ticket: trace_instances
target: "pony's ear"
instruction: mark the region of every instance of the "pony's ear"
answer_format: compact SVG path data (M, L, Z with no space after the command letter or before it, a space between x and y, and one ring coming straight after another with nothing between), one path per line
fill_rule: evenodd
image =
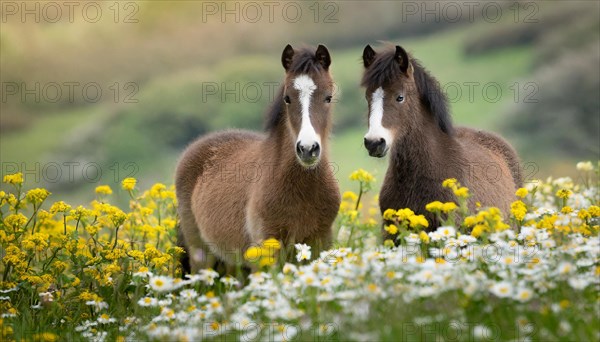
M325 70L329 70L328 69L331 63L331 60L329 52L327 48L323 45L318 45L315 55L316 56L316 60L322 65Z
M294 50L290 44L289 44L284 48L281 59L283 67L287 71L290 67L291 66L294 53Z
M371 65L374 60L376 56L376 53L369 44L364 48L363 53L363 64L365 68L367 68Z
M407 52L400 46L396 46L396 50L395 55L394 57L399 64L400 68L402 72L407 73L407 72L409 65L409 58Z

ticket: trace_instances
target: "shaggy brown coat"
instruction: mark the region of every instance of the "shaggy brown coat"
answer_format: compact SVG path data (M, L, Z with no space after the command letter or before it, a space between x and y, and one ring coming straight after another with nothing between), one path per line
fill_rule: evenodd
M454 178L470 189L469 208L474 210L478 201L483 207L496 206L508 217L511 203L515 198L515 190L522 184L518 157L514 149L501 137L492 133L464 127L453 128L446 98L436 80L413 58L398 46L376 54L368 45L363 54L365 69L362 82L368 95L381 86L387 94L404 94L406 103L396 104L393 97L384 105L383 126L393 131L394 140L390 147L390 160L379 197L381 213L388 209L411 208L415 213L425 215L430 223L430 231L439 225L434 215L425 210L426 204L435 201L456 201L454 194L448 189L441 187L445 179ZM384 238L389 237L384 230Z
M201 138L191 144L182 155L176 171L176 186L180 219L180 242L188 252L190 268L193 273L204 267L212 267L217 259L229 265L239 265L243 261L241 256L244 250L268 238L275 238L287 245L294 243L305 243L312 246L315 254L331 245L331 227L339 208L340 198L338 186L329 164L327 140L331 124L330 101L316 101L331 95L333 82L328 71L330 60L327 49L320 45L317 51L306 49L295 51L288 45L283 53L282 62L286 71L286 78L268 114L266 125L266 134L237 130L214 133ZM295 145L300 126L301 115L297 91L293 87L293 80L299 75L309 75L316 85L311 104L311 123L322 138L321 158L316 166L308 168L300 164L295 153Z

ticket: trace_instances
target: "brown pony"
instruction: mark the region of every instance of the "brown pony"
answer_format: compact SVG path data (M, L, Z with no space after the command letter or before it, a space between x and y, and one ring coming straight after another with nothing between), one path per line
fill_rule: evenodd
M318 251L329 247L331 243L331 227L339 208L340 198L338 186L328 162L328 139L331 123L331 101L334 84L329 72L331 60L327 48L320 44L317 49L304 49L296 51L288 44L282 53L282 63L287 75L267 115L266 134L238 130L214 133L200 138L191 144L182 155L176 171L176 189L179 206L180 225L179 234L180 242L188 252L189 266L192 272L214 266L215 260L222 261L229 266L243 264L240 256L245 249L269 238L275 238L287 245L294 243L306 243Z
M363 52L364 72L362 83L366 90L369 112L369 129L363 140L370 156L383 158L389 150L391 158L380 194L380 208L382 212L388 209L410 208L416 213L425 215L432 229L439 225L434 215L425 211L425 205L433 201L456 201L453 192L441 185L446 178L456 178L461 184L470 188L469 206L472 211L478 201L483 206L494 206L500 208L507 218L511 202L515 197L514 193L521 183L518 157L514 150L504 139L492 133L463 127L453 127L448 109L447 100L438 83L426 70L401 47L397 46L377 54L368 44Z

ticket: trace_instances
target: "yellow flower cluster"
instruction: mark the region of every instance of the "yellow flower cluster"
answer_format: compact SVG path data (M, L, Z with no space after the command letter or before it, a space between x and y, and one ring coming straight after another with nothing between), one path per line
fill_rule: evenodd
M137 182L138 181L134 178L128 177L130 178L125 178L122 182L122 188L127 191L131 191L134 189Z
M50 194L46 189L38 188L30 190L26 193L26 200L30 203L37 205L41 204Z
M396 235L398 232L398 228L393 224L392 224L384 227L385 231L392 235Z
M572 191L567 189L561 189L556 192L556 195L558 198L565 199L569 198L572 194Z
M458 181L454 178L450 178L443 181L442 184L443 187L451 189L456 196L460 198L465 198L469 197L469 189L466 187L462 187Z
M511 213L515 219L519 222L523 221L527 212L527 207L525 203L520 200L516 200L518 201L514 201L511 205Z
M453 202L449 202L443 203L439 201L435 201L426 205L426 210L430 212L438 213L442 212L445 213L449 213L457 209L457 205Z
M13 174L3 176L3 182L9 184L17 185L21 185L23 182L23 176L21 172Z
M104 195L111 195L113 192L109 185L102 185L97 187L96 187L95 191L97 194Z
M180 270L178 258L184 250L174 246L176 235L174 229L177 224L177 218L174 188L158 185L136 198L131 199L128 212L106 202L92 201L90 208L79 206L75 208L63 201L56 201L50 205L48 210L42 209L51 194L46 189L36 188L20 194L23 178L21 174L3 176L4 183L18 185L16 194L0 192L0 248L3 252L0 261L0 291L14 288L16 284L25 282L33 294L24 294L26 298L38 298L37 293L50 292L54 301L64 307L73 306L73 300L102 301L97 294L109 288L126 288L131 279L122 275L143 269L156 274L167 274L176 275ZM109 196L113 192L108 185L96 187L96 194ZM127 301L131 294L114 292L115 298ZM18 314L17 308L5 303L1 311L11 310ZM86 288L90 292L81 292L81 288ZM80 315L88 315L83 309ZM20 301L28 304L30 299ZM80 316L70 319L84 319Z
M276 256L278 252L281 248L281 245L279 241L273 238L271 238L261 242L260 246L252 246L247 249L244 253L244 259L249 262L257 265L260 267L270 266L276 263Z
M59 213L66 213L70 211L71 210L71 206L67 204L63 201L57 201L59 202L55 202L50 208L50 210L49 210L51 214Z
M515 193L516 196L520 198L523 198L527 196L529 192L526 188L519 188Z
M362 169L355 170L357 171L352 172L349 178L350 180L362 182L366 184L369 184L376 180L375 179L370 173Z
M410 227L416 229L429 227L429 223L423 215L417 215L410 209L406 208L404 209L395 210L393 209L388 209L384 212L383 216L385 220L392 221L397 221L400 225L405 224Z
M501 211L495 207L491 207L486 210L479 211L476 215L466 216L463 222L465 226L471 228L471 235L475 237L479 237L485 232L491 233L496 232L502 231L510 228L510 226L503 222Z

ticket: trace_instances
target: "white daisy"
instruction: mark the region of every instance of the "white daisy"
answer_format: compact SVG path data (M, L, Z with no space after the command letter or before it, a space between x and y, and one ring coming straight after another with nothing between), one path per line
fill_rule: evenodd
M296 258L298 262L299 262L303 260L310 260L311 256L311 247L305 244L295 244L295 247L298 252L297 251Z
M161 276L153 276L152 278L151 276L149 283L149 287L153 290L157 292L166 292L170 291L174 289L173 283L173 279L169 277Z
M510 297L513 293L513 286L508 282L498 282L493 285L490 289L491 292L498 297L503 298Z

